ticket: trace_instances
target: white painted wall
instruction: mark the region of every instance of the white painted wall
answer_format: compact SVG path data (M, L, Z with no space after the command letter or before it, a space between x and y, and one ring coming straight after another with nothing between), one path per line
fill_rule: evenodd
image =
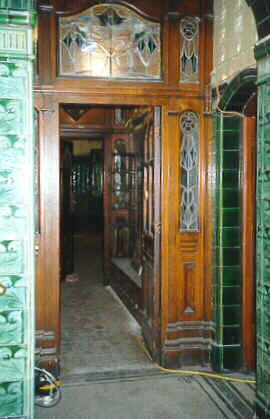
M245 0L214 0L214 48L212 80L212 85L217 85L230 78L245 69L251 66L255 66L254 50L254 46L257 41L257 31L254 17L251 9L247 4Z

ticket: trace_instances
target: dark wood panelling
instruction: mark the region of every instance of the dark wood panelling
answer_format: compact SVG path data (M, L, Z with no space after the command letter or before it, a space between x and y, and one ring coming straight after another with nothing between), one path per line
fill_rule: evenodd
M103 200L104 204L103 208L104 214L104 246L103 250L104 254L104 285L108 285L110 282L110 268L111 248L106 244L110 243L111 237L111 222L112 224L110 207L111 203L111 190L110 186L111 182L112 153L112 148L111 135L107 135L109 136L104 137L104 185Z
M209 76L211 68L211 23L201 18L201 83L193 86L180 85L178 68L179 52L179 35L178 16L191 15L202 16L206 11L204 1L162 2L137 0L131 3L144 12L163 21L163 57L164 77L162 81L153 83L141 82L61 79L56 77L56 20L55 11L39 17L40 55L39 54L40 77L35 79L36 102L42 110L41 139L41 203L40 272L37 282L39 330L52 330L56 335L56 347L59 342L60 327L59 318L60 309L59 300L59 216L60 202L59 179L59 137L58 106L64 103L129 106L162 106L161 140L161 221L155 227L161 234L161 281L154 297L150 286L146 291L145 297L150 301L154 299L155 337L156 341L161 340L162 362L167 365L174 366L190 361L197 363L207 359L209 354L207 347L210 334L209 320L211 319L211 222L211 196L206 169L210 154L207 142L211 136L210 123L203 115L204 106L205 84L209 82ZM201 232L187 237L179 232L179 143L180 139L179 114L188 108L200 114L200 138L199 161ZM112 147L107 139L114 133L110 127L101 124L101 114L97 115L95 128L89 113L85 115L83 121L71 122L69 118L63 118L61 135L70 137L79 135L85 138L93 138L98 133L104 140L105 156L112 156ZM58 11L76 11L91 6L95 1L79 0L75 2L55 1L53 3ZM105 176L104 203L111 198L107 180L110 176L111 159L105 157ZM105 241L109 241L112 219L105 203L104 209L105 221ZM105 271L109 271L110 249L105 248ZM194 310L190 312L184 311L191 305ZM168 110L176 112L168 115ZM153 309L149 306L148 314ZM145 330L145 335L152 336ZM137 293L138 289L129 292ZM169 7L171 14L167 14Z
M184 313L194 313L195 311L195 302L194 295L195 297L194 282L195 269L194 271L195 263L185 262L184 265Z
M75 128L84 128L84 129L92 127L97 127L96 128L100 127L104 128L107 124L111 120L110 115L111 110L104 107L96 107L90 105L90 109L79 119L77 121L72 118L65 110L62 105L60 108L60 123L62 128L66 128L70 127Z
M204 259L205 249L211 248L211 240L206 244L204 235L206 230L209 238L208 225L204 225L206 213L204 204L206 191L205 180L205 165L204 158L206 151L206 135L207 122L203 118L204 102L186 100L181 105L174 103L170 107L168 119L169 125L169 158L170 162L169 169L169 178L175 180L169 183L169 205L170 219L168 237L169 235L169 247L170 263L168 283L169 304L168 313L168 322L170 326L167 330L164 345L163 361L169 365L173 362L185 363L208 362L210 353L209 348L211 333L210 323L211 317L211 301L208 287L211 288L211 279L205 277L205 264ZM180 203L180 153L181 135L179 127L179 118L184 109L196 111L200 118L199 139L199 165L198 169L199 183L199 208L200 232L179 232Z
M36 107L39 111L40 119L39 131L40 133L40 231L39 268L37 274L37 279L36 296L38 305L36 309L38 322L37 327L41 330L51 330L55 337L54 346L58 348L59 344L60 330L60 294L59 284L60 268L60 195L59 187L60 165L60 149L59 134L58 111L58 103L52 95L39 95L35 99Z
M123 270L119 268L113 261L110 265L110 283L113 289L117 294L133 315L140 325L141 323L142 325L143 317L142 313L143 309L143 301L142 296L141 287L136 284L129 276L125 274Z
M121 1L123 2L118 2L136 9L141 12L156 19L162 19L164 15L164 10L166 6L167 1L157 0L148 0L147 2L143 0L133 0L129 2ZM71 13L74 13L79 11L84 10L98 3L96 0L76 0L76 2L68 2L65 0L53 0L52 3L55 7L56 11ZM106 0L106 4L113 3L115 2L111 0Z
M209 363L210 354L209 341L212 331L212 327L211 322L203 321L181 321L173 323L169 323L167 329L167 337L162 355L162 360L163 364L170 368L173 367L178 367L182 368L186 365L201 365Z

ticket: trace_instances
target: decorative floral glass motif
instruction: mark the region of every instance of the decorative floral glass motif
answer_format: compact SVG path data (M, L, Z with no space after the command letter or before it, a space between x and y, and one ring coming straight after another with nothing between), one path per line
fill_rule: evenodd
M180 118L180 124L182 136L181 142L180 159L181 176L180 183L181 190L180 197L180 231L199 231L198 197L198 117L194 111L185 111Z
M116 4L112 5L104 3L104 4L94 6L80 13L59 18L59 76L107 78L112 79L116 78L137 79L160 79L161 70L160 33L160 24L146 19L128 7Z
M180 57L180 82L185 83L199 83L199 17L184 17L180 23L180 32L182 39L182 47Z

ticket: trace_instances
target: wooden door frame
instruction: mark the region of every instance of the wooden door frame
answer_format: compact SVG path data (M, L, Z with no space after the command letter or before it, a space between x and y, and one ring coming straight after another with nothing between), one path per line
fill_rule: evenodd
M242 139L243 143L242 156L242 317L243 359L245 367L251 370L255 370L256 364L256 312L255 308L256 302L256 260L255 256L256 246L256 200L250 197L256 197L256 117L243 118Z
M39 321L37 325L37 336L39 340L38 345L44 348L44 360L48 355L57 365L59 358L59 353L61 332L60 319L61 314L60 305L60 191L60 134L59 111L60 104L67 103L120 106L150 106L159 105L163 114L165 110L164 104L167 100L154 97L139 96L133 97L119 96L102 96L66 93L62 94L35 92L35 105L40 114L40 174L41 216L40 253L40 266L37 284L37 296L42 308L37 310ZM162 274L166 271L163 262L160 280L160 290L162 283ZM166 196L162 193L166 186L162 181L161 188L161 196ZM161 212L164 219L167 215L167 208ZM162 255L169 249L162 249L162 239L161 241L161 251ZM160 311L160 325L163 319ZM161 166L163 172L162 155L161 157Z

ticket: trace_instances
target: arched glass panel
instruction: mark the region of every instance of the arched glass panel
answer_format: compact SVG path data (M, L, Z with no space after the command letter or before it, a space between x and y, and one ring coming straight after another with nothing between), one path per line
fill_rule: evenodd
M70 16L63 16L59 18L59 43L58 47L59 75L63 76L119 79L161 79L161 58L160 23L151 21L143 17L128 7L117 4L108 4L104 3L90 8L82 12Z
M180 163L180 231L199 231L198 195L198 117L194 111L184 111L180 118L181 138Z

